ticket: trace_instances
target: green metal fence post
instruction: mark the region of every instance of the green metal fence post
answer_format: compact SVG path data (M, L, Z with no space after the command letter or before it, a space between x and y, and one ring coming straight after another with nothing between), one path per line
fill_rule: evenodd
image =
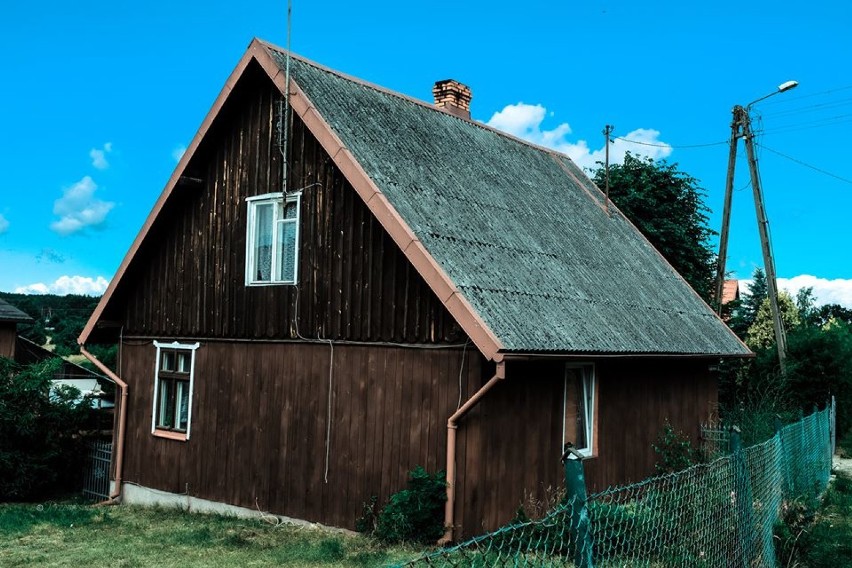
M741 432L737 426L732 426L730 438L736 485L735 498L737 513L736 520L738 541L741 553L742 565L747 566L751 565L751 545L754 528L754 524L752 516L752 506L750 480L744 452L742 447Z
M570 528L574 544L574 557L573 561L576 568L593 568L591 535L583 461L583 456L573 448L570 444L566 444L562 459L564 468L566 487L566 498L571 507Z

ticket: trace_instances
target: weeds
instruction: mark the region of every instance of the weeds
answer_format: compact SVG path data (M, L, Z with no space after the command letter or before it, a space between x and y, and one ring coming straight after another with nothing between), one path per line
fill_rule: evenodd
M834 568L847 565L852 555L852 478L839 475L826 493L819 508L814 510L802 501L785 502L782 508L782 516L775 529L776 547L776 555L779 566L787 567Z

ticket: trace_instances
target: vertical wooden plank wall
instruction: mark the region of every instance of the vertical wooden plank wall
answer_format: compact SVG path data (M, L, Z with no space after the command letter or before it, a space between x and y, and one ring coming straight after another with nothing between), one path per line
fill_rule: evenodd
M14 358L16 345L16 337L17 323L0 322L0 357Z
M318 338L409 343L464 343L465 335L297 116L293 119L288 190L302 192L298 278L298 286L245 286L247 197L281 191L281 159L276 129L278 92L260 68L249 66L188 168L188 176L204 180L201 184L187 182L176 188L116 293L122 299L112 304L126 306L124 314L106 314L103 319L123 321L125 335L268 339Z
M151 342L129 341L122 345L122 376L130 383L125 480L148 487L350 528L373 493L383 503L391 493L405 487L408 472L419 464L432 472L445 468L446 419L456 410L460 382L465 395L481 386L480 354L466 350L462 369L462 349L421 349L335 345L333 354L330 346L317 343L203 342L196 355L191 438L185 442L155 437L150 432L155 350ZM330 444L327 443L329 376L332 390ZM326 450L329 456L326 475Z

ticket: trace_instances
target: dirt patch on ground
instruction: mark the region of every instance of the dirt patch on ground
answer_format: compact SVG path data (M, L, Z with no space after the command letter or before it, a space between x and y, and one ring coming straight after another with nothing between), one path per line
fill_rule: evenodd
M844 474L848 477L852 478L852 458L844 458L834 455L832 462L832 473L836 474L836 473L840 472Z

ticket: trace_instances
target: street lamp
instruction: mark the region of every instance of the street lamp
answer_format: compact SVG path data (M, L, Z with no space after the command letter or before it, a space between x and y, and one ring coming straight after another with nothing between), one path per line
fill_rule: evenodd
M754 150L750 113L751 107L757 103L777 94L791 90L799 84L795 81L788 81L778 86L776 90L743 106L737 105L732 108L733 118L731 126L732 131L729 149L729 156L719 253L717 266L716 293L717 308L720 315L722 307L722 292L724 280L734 176L737 150L737 141L741 136L744 140L748 158L750 173L767 282L768 293L772 315L779 361L782 373L786 373L786 336L783 326L778 301L777 281L768 225L756 156Z

